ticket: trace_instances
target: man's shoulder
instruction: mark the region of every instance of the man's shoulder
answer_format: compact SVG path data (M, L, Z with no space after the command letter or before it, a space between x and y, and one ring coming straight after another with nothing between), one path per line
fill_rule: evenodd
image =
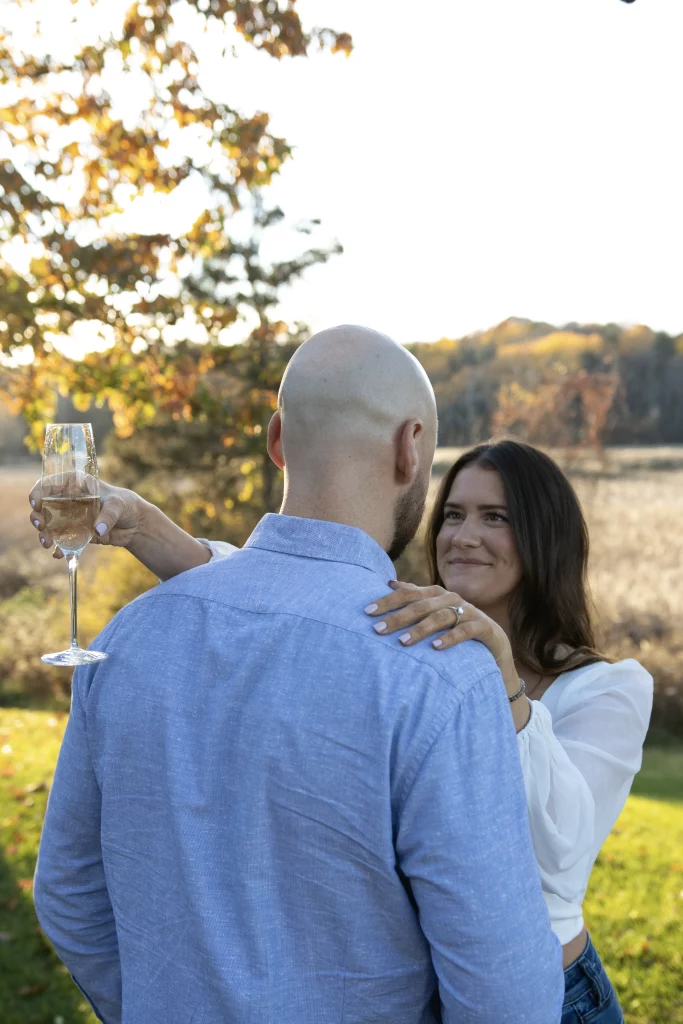
M409 648L404 648L395 640L399 648L397 653L418 663L426 673L442 685L454 688L463 695L484 678L499 675L499 669L491 652L482 644L475 640L467 640L445 651L439 652L432 647L431 637ZM381 638L387 642L392 638Z

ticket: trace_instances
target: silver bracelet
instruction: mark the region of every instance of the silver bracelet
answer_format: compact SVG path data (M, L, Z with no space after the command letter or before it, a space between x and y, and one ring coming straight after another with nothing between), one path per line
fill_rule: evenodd
M526 688L524 680L519 679L520 685L519 689L511 696L508 696L508 701L512 702L516 700L526 692Z

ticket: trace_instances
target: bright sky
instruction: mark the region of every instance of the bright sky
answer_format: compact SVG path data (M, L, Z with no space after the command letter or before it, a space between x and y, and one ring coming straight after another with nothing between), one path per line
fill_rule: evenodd
M683 36L683 0L451 0L298 0L305 25L324 24L353 33L355 48L350 60L328 54L281 63L249 50L236 60L204 62L206 90L246 112L264 108L272 114L272 128L296 146L295 156L270 192L293 222L309 216L323 219L320 240L339 239L346 253L312 272L285 297L281 315L308 321L314 329L343 321L370 324L404 342L458 336L515 315L553 322L639 322L674 333L683 332L683 189L681 183L681 107L680 43Z
M345 320L371 324L404 341L458 336L514 315L549 321L639 322L676 333L683 331L683 180L681 175L683 102L680 61L683 20L683 0L455 0L418 3L401 0L307 0L300 7L315 20L351 31L355 42L353 57L271 68L247 85L252 101L272 111L274 125L299 147L276 192L285 209L317 215L346 248L343 256L312 274L293 294L286 307L307 317L314 327Z

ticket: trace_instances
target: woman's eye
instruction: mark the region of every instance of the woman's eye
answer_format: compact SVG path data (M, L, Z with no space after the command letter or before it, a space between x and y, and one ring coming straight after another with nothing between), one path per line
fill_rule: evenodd
M503 515L498 513L491 512L493 513L488 513L488 517L494 521L506 523L510 521Z
M460 513L454 510L448 510L444 516L444 521L453 521L462 516Z

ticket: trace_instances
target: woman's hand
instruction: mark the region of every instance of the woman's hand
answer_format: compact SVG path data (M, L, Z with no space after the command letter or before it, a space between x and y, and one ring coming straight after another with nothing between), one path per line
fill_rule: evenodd
M129 548L141 530L149 504L133 491L108 484L100 480L100 489L101 505L91 543ZM40 542L46 550L52 547L53 541L42 512L41 489L41 481L37 481L29 495L29 500L32 507L30 517L33 526L39 533ZM58 559L65 557L59 548L55 548L53 557Z
M464 600L456 593L447 591L441 586L418 587L412 584L398 582L390 584L395 593L381 598L366 608L366 612L374 618L380 618L373 628L383 635L400 631L399 641L407 648L434 634L441 634L431 644L438 650L445 650L467 639L478 640L490 650L500 669L509 695L517 691L519 684L510 642L503 628L484 613ZM456 624L456 613L453 608L463 608L463 613Z
M162 581L207 562L211 556L210 550L167 517L160 509L132 491L100 481L101 508L97 517L92 543L124 547ZM42 512L41 486L39 481L30 492L29 499L32 506L30 517L34 528L39 531L41 544L48 550L52 545L53 541ZM63 558L62 552L57 547L52 557Z

